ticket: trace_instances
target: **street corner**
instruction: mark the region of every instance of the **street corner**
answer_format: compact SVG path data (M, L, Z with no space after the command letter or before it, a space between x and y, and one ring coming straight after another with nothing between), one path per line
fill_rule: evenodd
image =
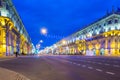
M0 68L0 78L3 80L31 80L21 74L18 73L4 68Z

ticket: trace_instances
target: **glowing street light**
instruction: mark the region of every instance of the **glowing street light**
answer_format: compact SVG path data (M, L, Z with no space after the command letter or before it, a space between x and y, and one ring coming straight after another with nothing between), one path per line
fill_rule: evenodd
M40 40L40 43L43 43L43 40Z
M66 44L66 40L63 40L62 43L63 44L65 45Z
M43 34L43 35L47 34L47 29L46 28L42 28L41 30L41 34Z

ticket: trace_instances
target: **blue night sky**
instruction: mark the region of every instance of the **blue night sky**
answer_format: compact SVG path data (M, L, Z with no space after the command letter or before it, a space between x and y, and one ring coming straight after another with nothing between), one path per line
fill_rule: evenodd
M43 47L49 46L55 43L60 40L64 37L66 37L71 34L85 27L82 27L86 25L87 25L105 15L107 10L111 11L113 5L116 8L118 5L120 8L120 0L21 0L13 0L13 2L23 22L25 26L27 31L31 38L33 43L36 45L40 40L41 40L45 41L40 45ZM48 30L48 34L49 35L45 36L41 34L40 35L40 30L42 27L46 27Z

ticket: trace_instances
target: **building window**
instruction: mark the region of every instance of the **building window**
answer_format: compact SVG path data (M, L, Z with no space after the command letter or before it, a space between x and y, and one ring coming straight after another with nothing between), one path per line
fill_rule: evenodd
M1 15L1 10L0 12L0 17Z
M115 23L118 23L118 20L115 20Z
M104 26L106 26L106 23L104 23Z
M111 19L109 22L108 20L108 24L112 24L112 23Z
M0 0L0 7L2 7L2 1Z
M101 28L101 25L99 25L99 28Z
M6 5L6 9L9 10L9 7L7 3Z

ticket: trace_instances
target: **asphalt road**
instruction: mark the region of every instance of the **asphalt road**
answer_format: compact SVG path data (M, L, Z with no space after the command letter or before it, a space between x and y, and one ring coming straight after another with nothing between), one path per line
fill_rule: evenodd
M5 61L0 61L0 67L7 68L7 69L15 71L20 73L24 75L32 80L120 80L120 58L104 57L93 57L75 56L41 56L39 57L36 56L32 57L21 57Z

